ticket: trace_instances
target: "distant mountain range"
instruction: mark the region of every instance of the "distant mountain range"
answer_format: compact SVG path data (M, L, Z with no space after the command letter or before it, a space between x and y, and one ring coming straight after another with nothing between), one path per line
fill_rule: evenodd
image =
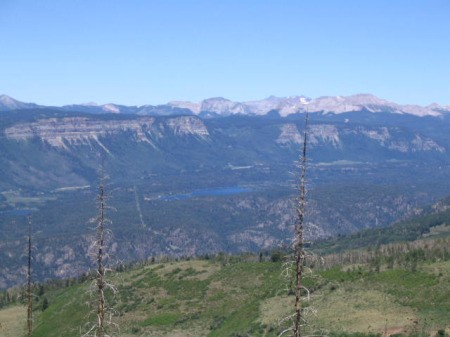
M111 103L100 105L93 103L67 105L60 107L53 107L43 106L33 103L24 103L5 95L0 95L0 111L6 111L42 108L51 108L66 111L73 111L91 113L112 113L146 115L157 116L187 114L198 115L202 117L220 117L239 114L244 115L266 115L274 111L282 117L307 111L311 112L332 113L336 114L364 110L372 112L389 112L401 114L408 114L416 116L439 116L450 112L450 108L434 104L425 107L416 105L401 105L382 99L370 94L359 94L350 96L326 96L313 99L303 96L279 97L271 96L265 99L245 102L235 102L221 97L209 98L200 102L174 101L161 105L125 106Z
M287 243L292 231L297 161L303 140L304 112L310 111L308 134L309 147L307 238L312 240L372 227L386 226L416 212L417 208L450 193L450 110L437 105L425 107L395 104L371 95L360 95L311 99L303 96L283 98L271 97L260 101L234 102L221 98L210 98L199 103L171 102L165 105L133 107L112 104L100 105L93 104L46 107L31 103L24 103L4 95L0 99L0 261L0 288L21 282L19 274L26 232L26 214L32 214L36 233L36 261L40 266L39 278L72 276L89 267L90 226L86 222L96 214L95 196L102 162L109 177L107 189L113 193L109 203L117 210L107 213L112 218L114 255L123 260L145 259L157 255L185 256L215 252L259 251Z

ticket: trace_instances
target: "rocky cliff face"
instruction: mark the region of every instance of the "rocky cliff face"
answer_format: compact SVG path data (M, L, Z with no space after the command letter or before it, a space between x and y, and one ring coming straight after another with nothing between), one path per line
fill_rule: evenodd
M354 129L348 129L344 131L346 134L353 135L359 134L375 141L380 145L389 149L392 150L404 153L421 152L425 152L429 151L441 153L447 152L445 148L432 139L416 133L405 137L400 128L396 127L376 127L372 128L366 127L358 127Z
M54 147L66 149L70 146L96 144L105 147L101 142L101 138L125 132L130 132L136 142L144 142L156 147L157 140L165 136L168 132L178 137L192 135L204 140L210 136L209 132L202 120L195 116L180 116L157 121L155 117L143 117L120 120L101 120L85 117L48 118L29 123L19 123L5 129L4 134L8 139L23 141L37 137L42 141ZM310 124L308 138L310 145L314 147L320 144L337 148L344 145L342 136L361 136L376 141L379 145L388 149L405 153L410 152L433 151L442 153L447 150L432 139L419 134L414 134L405 139L398 127L363 127L363 126L339 128L331 124ZM292 123L287 123L280 126L280 133L275 142L281 145L302 143L302 136L297 126Z
M290 124L285 124L280 127L281 131L281 132L279 136L276 141L278 144L285 145L290 143L293 144L300 144L304 141L296 125L292 124L288 123Z
M155 147L155 140L165 135L160 130L168 129L173 133L179 136L193 135L202 138L208 137L209 133L202 121L196 117L190 116L180 116L157 122L154 117L145 117L123 120L101 120L85 117L53 118L41 119L35 122L17 124L5 129L4 133L7 138L19 141L24 141L36 137L54 147L67 149L69 145L88 145L94 142L103 147L105 146L100 142L102 137L118 135L116 134L130 131L136 142L145 142Z
M414 134L405 136L398 127L376 127L372 128L359 126L352 128L349 127L339 128L331 124L311 124L308 130L308 142L312 149L317 145L325 146L329 146L336 149L349 144L357 137L368 138L366 139L375 141L380 146L387 149L403 153L426 152L430 151L440 153L446 152L445 148L432 139L419 134ZM280 134L276 141L279 145L300 144L303 142L303 138L299 130L295 124L285 124L280 127Z
M65 148L69 145L89 144L91 141L99 142L99 138L127 131L132 132L138 142L150 142L147 136L154 122L154 118L149 117L136 120L117 120L101 121L84 117L73 117L71 118L63 118L59 119L55 118L43 119L30 123L25 123L17 124L4 130L7 138L16 140L23 141L36 137L52 146L56 147Z
M193 116L181 116L183 117L172 118L167 120L166 124L173 133L178 136L191 135L197 136L201 138L206 138L210 135L204 123L198 118Z
M314 146L322 143L328 144L335 148L340 146L341 142L338 130L334 125L311 125L309 129L309 143Z

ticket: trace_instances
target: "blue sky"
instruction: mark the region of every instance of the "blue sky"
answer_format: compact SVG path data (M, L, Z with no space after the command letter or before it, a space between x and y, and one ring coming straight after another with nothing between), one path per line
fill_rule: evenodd
M450 0L340 0L274 0L206 1L178 0L143 1L135 0L0 0L0 92L27 102L56 105L94 101L101 103L111 102L130 105L158 104L173 100L198 101L205 98L219 96L239 101L259 99L269 96L307 95L311 97L368 93L397 102L426 105L435 102L450 106Z

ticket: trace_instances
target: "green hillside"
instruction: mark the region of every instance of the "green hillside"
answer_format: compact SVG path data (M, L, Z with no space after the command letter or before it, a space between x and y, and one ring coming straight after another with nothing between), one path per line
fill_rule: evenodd
M310 250L314 255L306 262L312 271L306 275L305 284L310 292L310 301L305 301L308 323L304 328L305 335L352 336L388 335L433 336L450 332L450 221L449 199L444 199L438 203L422 210L421 215L398 223L389 228L371 229L349 236L343 236L313 245ZM294 299L290 290L289 279L282 276L289 270L284 267L285 253L275 251L258 254L231 255L221 254L203 259L159 262L141 262L134 266L122 267L108 275L117 292L108 291L107 302L111 308L112 323L111 336L274 337L289 326L289 322L282 320L293 313ZM78 280L53 281L35 288L35 337L80 336L90 328L95 320L95 294L88 276ZM25 306L17 304L17 290L0 294L0 337L25 335Z
M257 256L237 256L231 257L222 255L212 260L196 260L150 264L110 274L110 281L116 285L118 291L116 295L108 294L108 302L114 309L115 314L112 319L119 327L110 332L115 336L148 336L269 337L277 336L287 325L279 322L292 312L293 298L287 288L286 280L282 276L282 262L259 261ZM352 336L394 334L417 335L432 335L450 328L450 260L447 254L443 259L437 258L419 262L413 266L395 264L391 266L383 264L376 269L372 263L337 265L328 269L315 267L307 277L306 284L312 294L308 305L308 324L305 328L305 335L324 334L334 336L348 335ZM95 317L89 314L89 305L94 299L89 290L90 284L86 282L55 289L49 285L36 292L40 295L35 306L35 337L80 336L80 331L86 331ZM25 328L25 308L12 305L0 310L0 320L4 329L0 336L14 336L3 331L12 326ZM49 306L43 310L44 297ZM277 261L277 254L273 254L272 259Z
M379 228L368 228L349 235L340 235L333 238L315 242L311 248L316 252L323 254L335 253L353 249L357 249L366 247L383 245L402 242L409 242L426 238L445 238L450 236L450 196L440 200L432 206L425 207L419 210L420 214L398 222L389 227Z

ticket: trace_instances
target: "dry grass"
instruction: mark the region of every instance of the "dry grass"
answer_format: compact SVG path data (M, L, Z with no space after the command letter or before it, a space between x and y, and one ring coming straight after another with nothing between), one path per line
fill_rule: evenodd
M294 297L281 296L277 296L268 299L262 302L260 306L260 315L259 320L262 324L269 325L277 324L280 319L286 317L294 312Z
M26 333L26 308L23 306L14 306L0 310L0 337L16 337Z
M193 328L191 329L177 329L168 331L150 330L148 330L152 332L147 332L153 337L194 337L207 336L209 331L208 329L204 328L205 329L199 328ZM136 334L132 334L122 333L119 335L122 337L136 337Z
M320 329L326 327L327 330L352 332L379 333L383 334L386 329L394 329L410 330L413 328L412 323L416 317L414 312L411 308L402 306L394 301L395 299L384 293L375 290L367 289L346 289L343 287L332 291L324 292L319 296L312 298L312 306L316 308L318 312L317 316L311 319L310 323L313 329Z
M215 273L220 270L220 265L200 260L191 260L187 261L184 261L167 263L163 264L164 268L158 268L159 264L151 269L154 269L159 276L163 278L177 269L184 271L191 269L195 270L195 275L190 275L186 277L186 279L205 280Z
M445 222L444 224L430 228L430 232L423 235L423 237L441 236L444 234L448 234L450 231L450 226L448 226Z
M436 275L442 274L442 276L446 277L450 277L450 264L447 262L434 262L436 263L427 264L422 267L425 272L430 273Z
M324 289L312 295L310 305L317 313L308 315L308 330L312 333L316 331L329 331L354 332L388 334L393 331L400 332L409 332L414 329L413 323L416 318L415 312L411 308L402 306L396 302L394 298L382 292L369 289L348 289L342 287L332 291ZM260 307L260 323L268 325L277 325L279 318L286 317L294 312L293 297L281 296L276 296L263 301Z

